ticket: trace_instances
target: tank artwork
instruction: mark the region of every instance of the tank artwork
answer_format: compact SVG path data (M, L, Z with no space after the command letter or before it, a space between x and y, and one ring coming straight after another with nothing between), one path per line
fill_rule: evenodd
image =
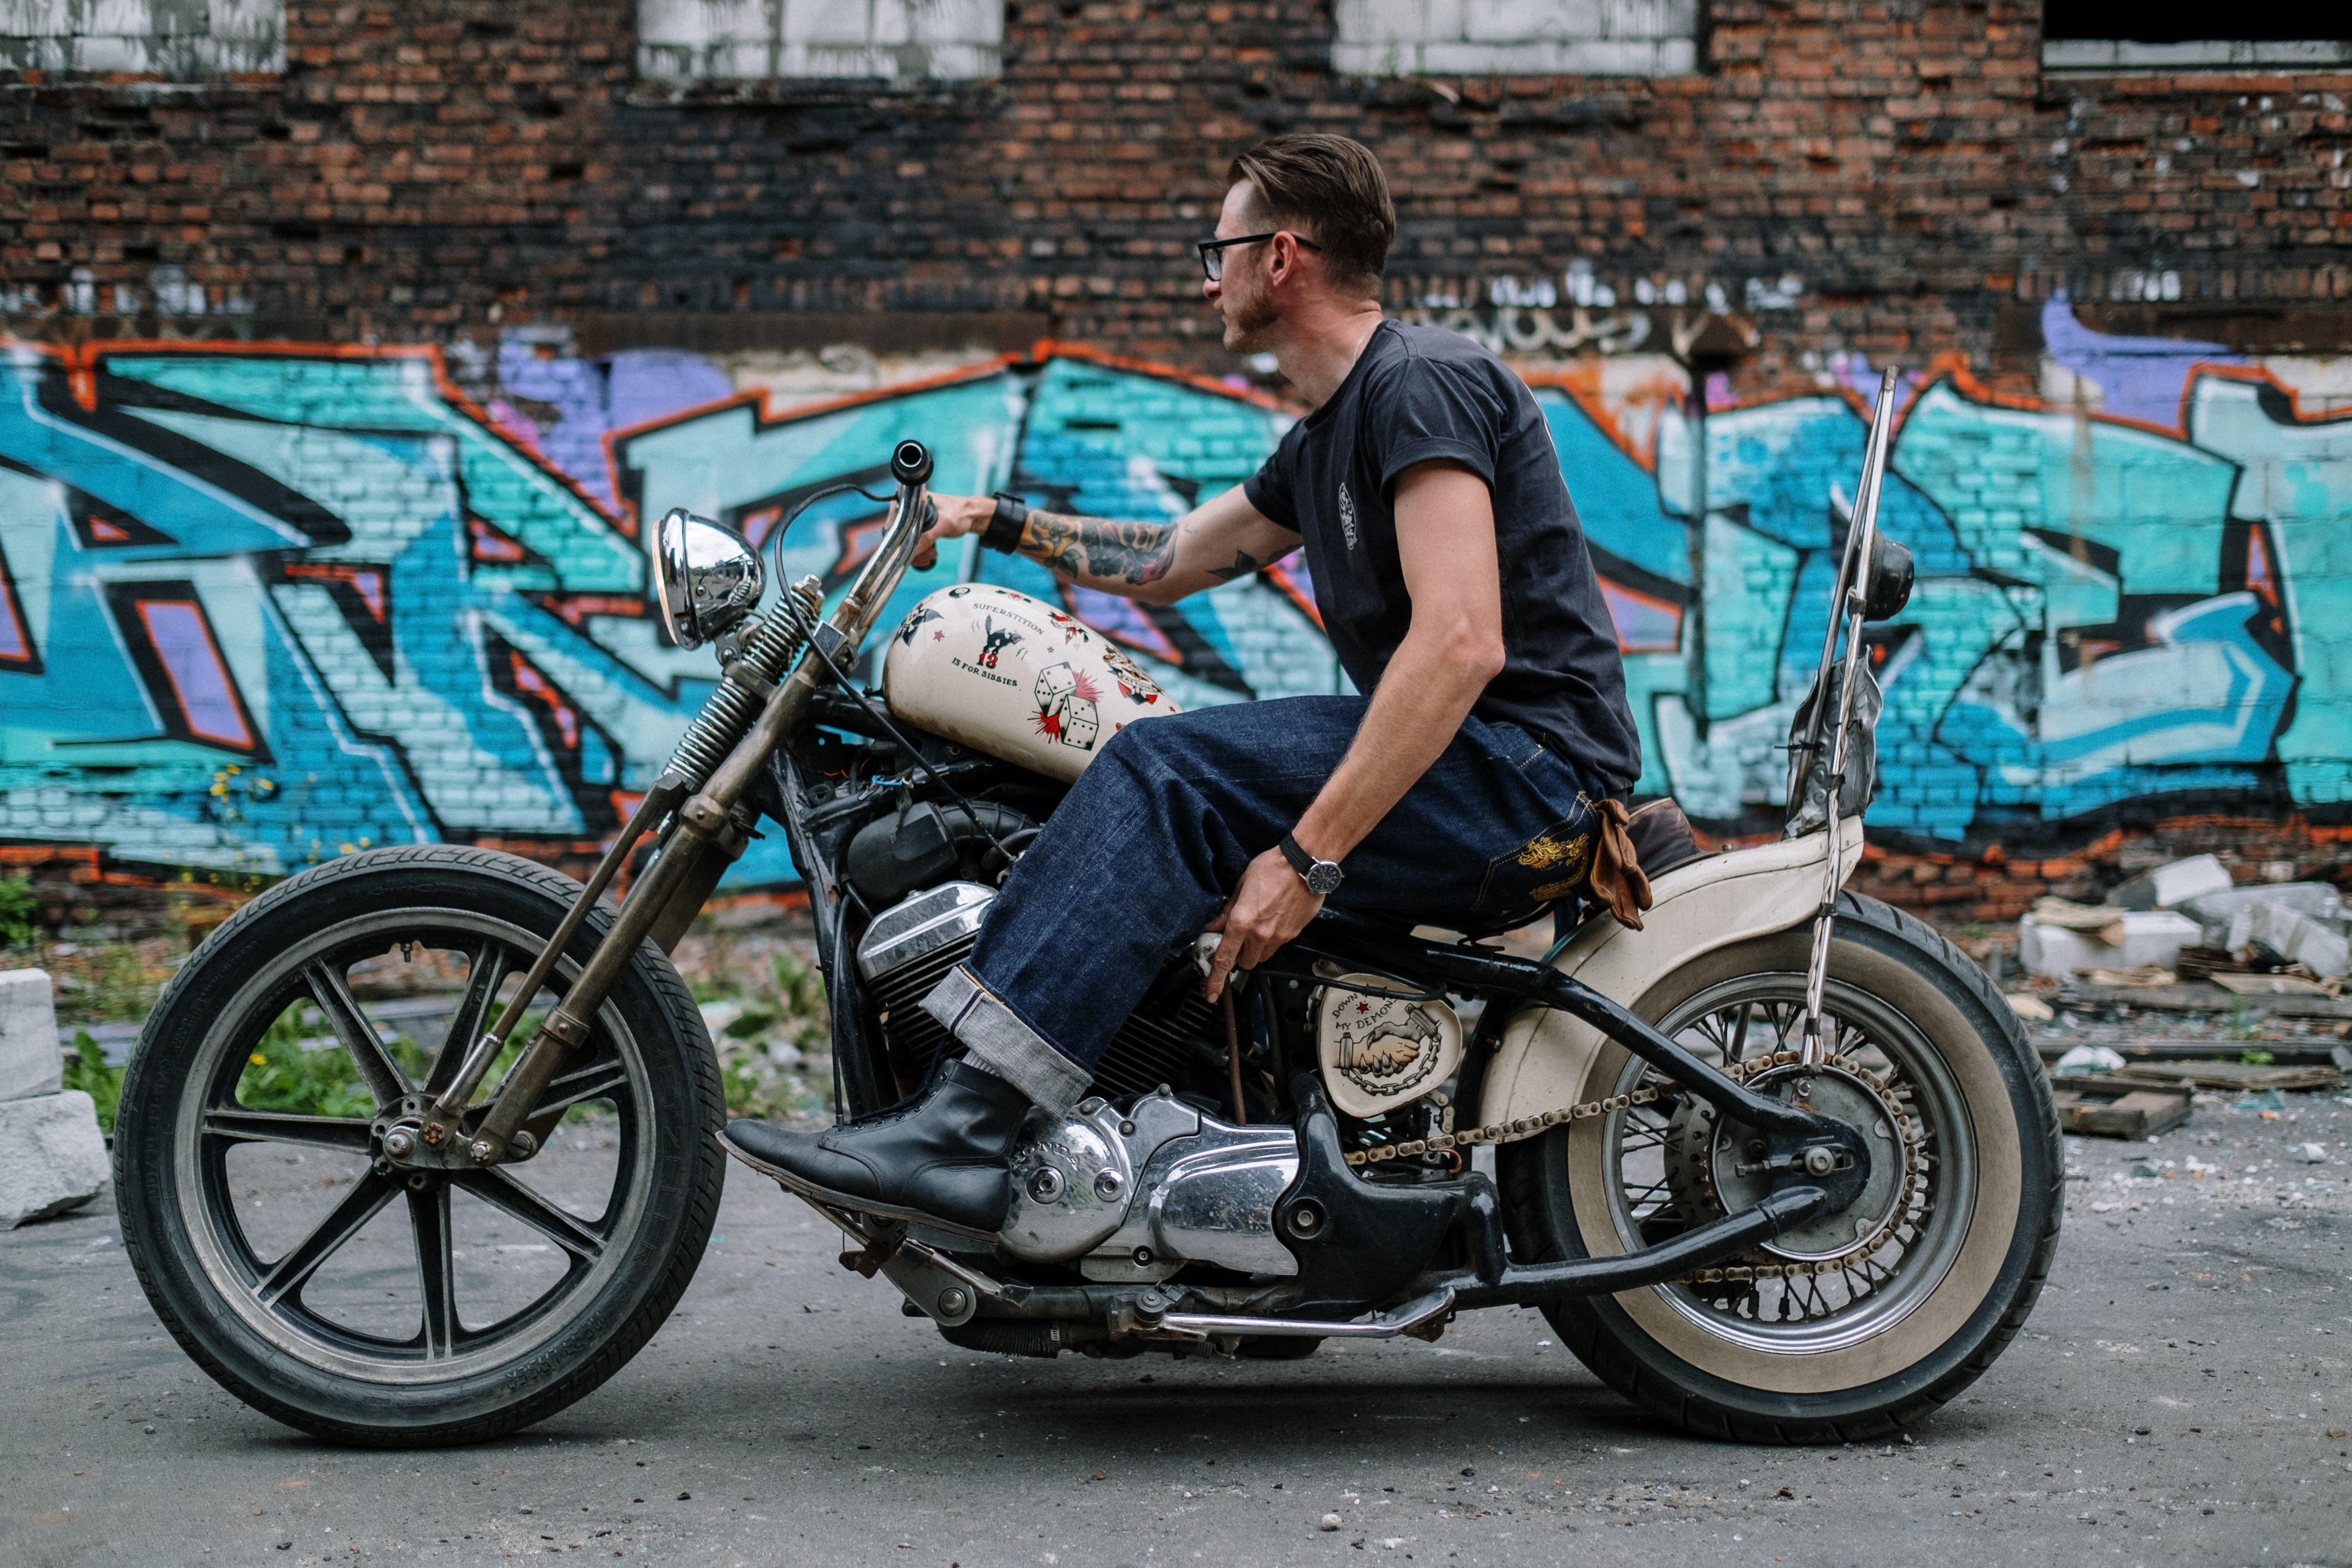
M1126 652L1066 613L1017 591L986 584L965 584L934 591L920 601L899 626L886 652L882 686L892 712L910 724L1063 782L1075 780L1110 736L1132 722L1182 710Z
M436 350L217 343L18 345L0 360L0 844L12 860L62 847L138 866L268 877L367 844L450 840L584 855L625 816L707 689L708 669L662 641L647 611L644 519L682 504L760 540L803 494L866 470L902 435L933 447L942 491L1013 490L1055 510L1167 517L1253 470L1287 426L1283 411L1249 391L1056 344L837 403L783 409L683 352L573 359L533 328L495 353L445 362ZM1994 397L1958 370L1932 369L1907 384L1881 523L1916 555L1918 588L1873 650L1886 702L1873 837L1888 843L2087 836L2126 810L2264 809L2341 818L2352 798L2352 661L2337 650L2352 595L2352 360L2243 360L2212 345L2102 337L2057 299L2042 317L2044 402ZM1778 804L1780 737L1820 644L1825 587L1864 436L1858 356L1824 369L1815 394L1747 403L1718 384L1701 428L1672 360L1629 353L1532 379L1602 575L1642 727L1644 793L1672 792L1699 819L1725 826ZM1172 608L1062 587L1038 564L964 548L908 580L888 613L900 626L926 596L963 583L1013 589L1083 625L1179 707L1345 688L1298 557ZM874 542L880 510L852 497L818 503L784 542L782 566L839 588ZM735 886L792 875L773 836L738 864ZM1046 708L1075 751L1087 700L1074 678Z

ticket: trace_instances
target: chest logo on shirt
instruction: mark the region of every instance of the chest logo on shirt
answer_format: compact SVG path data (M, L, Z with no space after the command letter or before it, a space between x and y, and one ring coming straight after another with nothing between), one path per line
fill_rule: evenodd
M1347 485L1341 481L1338 490L1339 514L1346 544L1350 551L1358 546L1359 537L1354 504Z

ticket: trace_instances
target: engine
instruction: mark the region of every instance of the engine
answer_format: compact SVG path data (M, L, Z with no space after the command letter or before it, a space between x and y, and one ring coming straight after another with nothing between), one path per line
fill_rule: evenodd
M1274 1232L1273 1206L1297 1173L1297 1135L1288 1126L1239 1127L1226 1123L1171 1087L1215 1079L1221 1063L1205 1040L1211 1016L1187 956L1124 1024L1097 1068L1089 1097L1065 1119L1034 1116L1013 1156L1014 1198L998 1245L1025 1261L1075 1264L1087 1278L1107 1281L1161 1280L1192 1260L1256 1275L1290 1276L1298 1266ZM945 1029L919 1005L938 982L972 950L993 889L960 879L917 892L877 916L856 950L860 975L884 1011L885 1047L904 1088L925 1079L950 1041Z
M857 946L859 975L885 1015L883 1031L893 1070L908 1086L926 1080L949 1040L944 1027L920 1008L921 1000L972 950L992 889L977 882L955 879L914 894L877 914ZM1212 1017L1187 962L1167 978L1181 984L1159 984L1121 1027L1099 1065L1090 1093L1104 1100L1129 1100L1165 1084L1181 1088L1203 1079L1213 1085L1222 1068L1222 1057L1208 1043Z
M1219 1121L1160 1089L1123 1111L1097 1098L1085 1100L1058 1121L1035 1114L1012 1155L1013 1201L997 1245L1012 1256L1034 1262L1074 1262L1087 1278L1106 1281L1161 1279L1192 1260L1258 1276L1288 1277L1298 1272L1297 1261L1277 1235L1275 1206L1299 1173L1297 1134L1289 1126L1237 1127Z

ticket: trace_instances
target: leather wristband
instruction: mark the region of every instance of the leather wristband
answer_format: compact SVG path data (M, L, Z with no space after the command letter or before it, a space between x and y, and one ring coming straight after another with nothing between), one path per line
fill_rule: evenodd
M1029 510L1022 498L1000 490L992 495L996 503L993 514L980 540L983 547L1008 554L1016 552L1024 529Z

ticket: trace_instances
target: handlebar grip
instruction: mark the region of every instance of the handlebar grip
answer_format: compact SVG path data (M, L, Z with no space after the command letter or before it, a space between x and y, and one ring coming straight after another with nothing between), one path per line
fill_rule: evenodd
M919 442L911 439L900 442L894 449L890 466L894 480L903 487L928 483L933 469L933 459L928 449Z

